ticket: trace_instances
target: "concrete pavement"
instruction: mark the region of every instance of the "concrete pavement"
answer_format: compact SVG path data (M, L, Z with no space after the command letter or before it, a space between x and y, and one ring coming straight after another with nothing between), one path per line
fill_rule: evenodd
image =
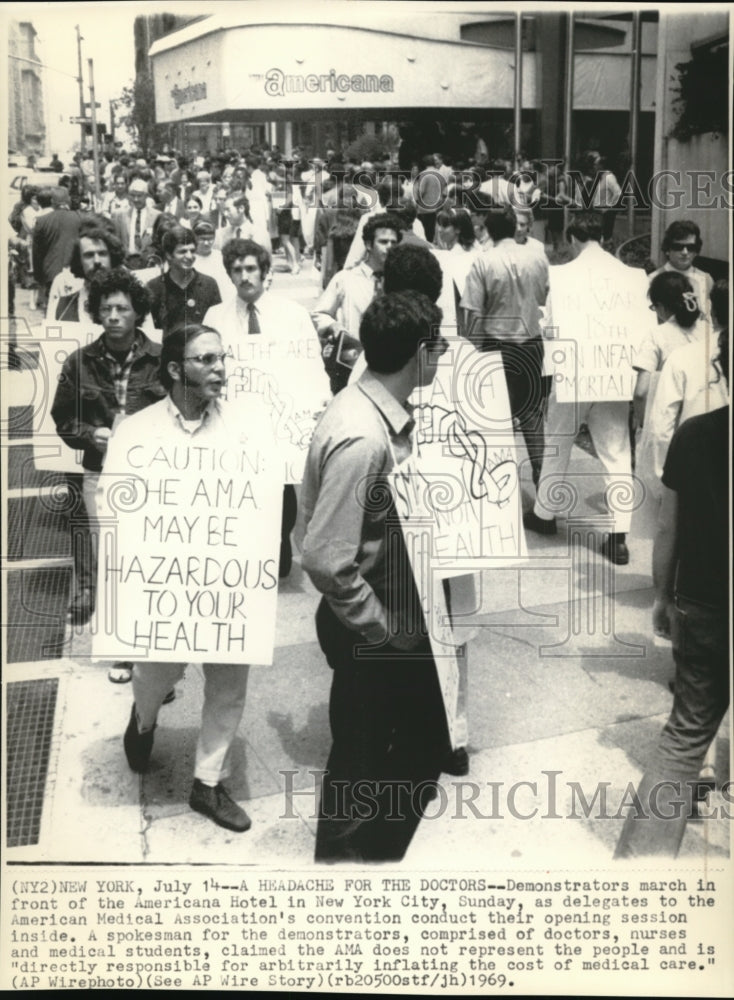
M667 683L673 673L670 646L651 641L651 539L630 539L631 564L610 568L595 551L593 532L581 549L570 550L562 522L555 538L528 537L529 561L525 566L483 572L479 635L471 644L469 678L470 775L465 779L442 777L442 793L422 823L404 864L408 868L555 867L608 866L621 827L624 790L637 782L672 702ZM110 684L104 666L92 663L90 628L67 629L62 659L6 666L5 681L57 676L60 681L39 845L7 849L7 860L178 863L211 861L285 868L310 866L313 855L318 771L324 766L329 746L328 707L330 672L316 643L313 616L319 598L300 566L296 549L293 571L280 588L274 664L251 669L245 714L234 750L235 770L230 790L254 820L250 832L238 835L221 829L187 807L202 698L200 669L190 665L173 704L162 708L149 773L141 777L128 771L121 739L130 714L131 686ZM728 822L721 819L689 823L682 852L685 859L728 856ZM572 467L590 474L575 517L599 516L602 486L598 462L576 447ZM277 258L274 287L308 306L317 292L316 275L309 261L297 278L279 271L283 258ZM608 809L585 817L579 794L591 800L599 783L605 783ZM717 775L721 783L729 778L728 724L718 740ZM22 402L23 375L11 373L12 402ZM523 479L526 508L533 488ZM720 793L713 794L711 806L722 806Z

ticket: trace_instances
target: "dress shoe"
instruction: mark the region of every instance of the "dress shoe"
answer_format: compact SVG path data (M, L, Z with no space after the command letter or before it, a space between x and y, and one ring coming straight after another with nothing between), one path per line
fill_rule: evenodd
M233 801L221 783L213 787L207 785L195 778L190 795L189 804L192 809L208 817L221 827L237 832L245 832L251 827L251 821L247 813Z
M83 588L74 598L70 604L68 610L68 619L72 625L79 626L87 624L93 615L94 609L94 594L92 588Z
M469 758L468 753L465 747L460 747L452 750L447 756L443 763L442 770L445 773L454 776L466 776L469 772Z
M147 769L154 741L154 728L142 734L138 732L135 706L133 702L129 724L125 732L123 742L126 757L131 770L137 773L144 773Z
M616 536L611 534L603 541L601 548L601 553L615 565L627 565L629 562L629 551L624 540L624 536Z
M523 524L526 529L544 535L555 535L557 532L556 518L548 519L539 518L533 511L527 511L523 516Z

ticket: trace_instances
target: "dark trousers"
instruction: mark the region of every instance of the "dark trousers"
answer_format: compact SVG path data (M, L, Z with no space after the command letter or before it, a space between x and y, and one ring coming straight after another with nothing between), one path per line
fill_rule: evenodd
M672 625L673 654L676 666L673 708L659 738L653 759L644 774L637 792L640 809L633 805L624 825L615 857L629 857L655 855L676 856L684 835L687 818L691 813L694 788L707 751L729 705L730 658L728 639L728 612L703 606L679 597Z
M514 343L485 338L483 345L484 351L499 350L502 356L512 416L516 419L523 436L531 464L533 481L536 487L540 478L545 443L544 422L548 383L543 374L544 347L542 338L539 336L522 343Z
M417 651L407 655L386 644L379 658L360 658L357 650L365 641L337 619L325 600L321 600L316 617L317 636L333 673L329 712L333 742L323 779L316 842L316 862L402 860L428 802L435 796L435 787L448 746L447 726L437 675L427 638Z
M76 591L90 589L95 594L97 583L97 569L94 546L92 542L90 522L82 491L83 473L67 473L66 479L69 501L69 516Z

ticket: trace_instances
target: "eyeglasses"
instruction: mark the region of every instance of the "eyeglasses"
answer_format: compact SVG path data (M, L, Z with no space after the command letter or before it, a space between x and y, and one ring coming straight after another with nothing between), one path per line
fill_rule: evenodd
M219 364L223 364L227 356L225 353L216 353L212 352L203 354L184 357L184 361L193 361L205 367L212 368Z
M686 251L692 254L698 252L698 247L696 243L685 243L673 242L670 246L671 251L680 252Z

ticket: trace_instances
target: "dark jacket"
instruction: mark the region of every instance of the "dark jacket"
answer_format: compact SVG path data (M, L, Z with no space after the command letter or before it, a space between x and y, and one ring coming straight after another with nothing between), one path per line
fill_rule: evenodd
M63 365L51 412L59 435L70 448L83 450L83 468L90 471L101 471L104 455L93 442L94 431L101 427L111 428L119 411L112 373L107 359L102 336L90 345L80 348L68 357ZM139 411L163 398L167 393L159 381L160 347L138 331L142 339L140 351L132 364L127 387L125 414L129 415Z
M50 213L39 218L34 226L32 248L35 281L44 286L48 286L63 269L69 265L74 247L78 239L80 220L79 213L67 208L58 208Z

